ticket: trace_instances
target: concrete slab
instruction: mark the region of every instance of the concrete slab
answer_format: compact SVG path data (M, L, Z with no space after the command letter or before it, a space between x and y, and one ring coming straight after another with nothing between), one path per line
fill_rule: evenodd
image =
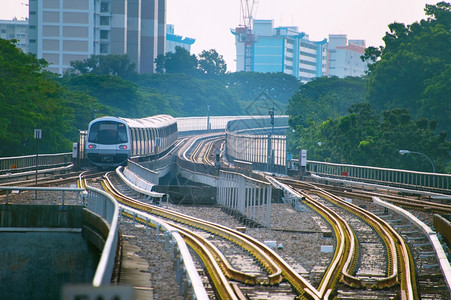
M129 285L133 287L135 298L135 300L150 300L154 298L153 293L153 289L151 285L151 275L149 271L149 267L148 262L137 254L140 250L140 248L124 240L123 243L123 259L121 269L120 281L119 284L122 285Z

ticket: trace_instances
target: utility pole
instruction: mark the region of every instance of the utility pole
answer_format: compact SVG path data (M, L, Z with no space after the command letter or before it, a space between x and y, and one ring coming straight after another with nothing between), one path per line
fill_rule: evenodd
M271 141L272 135L274 135L274 106L271 111L270 109L268 112L270 117L270 121L272 126L272 130L271 133L268 134L268 142L267 149L268 147L267 156L267 171L269 172L273 169L272 165L273 166L272 158L273 156L272 152Z
M34 137L36 140L37 149L36 152L36 167L35 186L38 186L38 169L39 163L38 159L39 149L39 141L42 137L42 130L40 129L34 129ZM35 192L35 200L37 200L37 189Z

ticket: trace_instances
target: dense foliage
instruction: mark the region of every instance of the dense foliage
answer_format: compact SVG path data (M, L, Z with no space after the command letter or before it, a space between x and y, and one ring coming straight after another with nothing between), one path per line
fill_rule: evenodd
M131 76L135 74L135 64L130 62L128 55L118 55L113 54L109 55L94 55L82 61L71 61L71 68L66 71L66 75L77 74L87 74L89 73L101 75L106 75L104 74L119 76L123 78Z
M438 122L437 128L446 131L448 136L451 136L451 3L441 2L434 5L426 5L425 12L429 19L407 25L395 23L389 25L390 32L384 36L385 47L367 49L365 57L378 61L369 66L368 93L368 99L377 111L395 108L407 108L416 119L420 117L437 120Z
M444 172L449 158L448 153L451 149L451 143L445 141L445 134L434 134L436 122L423 119L413 120L408 110L398 108L378 113L367 103L362 103L351 106L349 114L335 119L329 119L323 122L311 122L306 126L298 125L292 135L296 137L297 146L308 151L308 159L331 162L394 168L431 172L432 168L429 161L418 155L401 156L398 150L405 149L428 154L433 160L437 171Z
M32 56L25 54L9 41L0 39L0 141L0 156L9 156L36 153L36 142L34 138L34 129L42 129L42 141L40 146L41 152L67 151L71 147L67 138L71 132L75 120L71 110L78 101L82 101L83 96L63 90L53 78L53 75L42 71L46 64L45 60L38 60ZM75 98L72 106L67 105L70 97Z
M290 100L287 109L290 116L290 124L294 129L299 125L306 126L309 122L316 121L323 121L329 118L336 118L346 114L349 107L354 104L364 102L366 94L365 84L367 79L363 77L349 77L342 79L336 77L328 78L319 78L301 86L298 91Z
M301 87L299 91L290 101L288 108L290 124L295 132L289 133L292 138L291 151L296 152L300 149L308 149L308 159L341 163L427 171L431 171L432 167L429 161L421 155L400 155L399 150L403 149L422 153L431 158L437 171L451 173L450 153L451 113L451 5L442 1L436 5L426 5L425 11L429 18L407 26L403 24L395 23L389 25L390 32L384 37L385 47L367 49L363 58L370 62L367 78L324 78L315 80ZM348 107L348 112L343 111Z

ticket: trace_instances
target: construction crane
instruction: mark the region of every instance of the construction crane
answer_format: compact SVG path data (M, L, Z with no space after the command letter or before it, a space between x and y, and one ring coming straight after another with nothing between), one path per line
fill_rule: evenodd
M241 25L242 25L247 28L252 29L253 21L255 15L256 15L258 3L258 0L240 0L241 4L240 19Z

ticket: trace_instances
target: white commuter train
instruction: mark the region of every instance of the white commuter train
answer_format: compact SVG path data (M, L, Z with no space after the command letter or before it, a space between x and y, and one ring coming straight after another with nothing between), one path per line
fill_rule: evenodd
M85 145L86 157L90 162L99 167L114 167L126 164L128 159L148 159L156 157L165 152L172 147L178 137L177 124L176 119L169 115L157 115L150 117L137 119L114 117L104 117L98 118L90 122L88 127L87 140Z

